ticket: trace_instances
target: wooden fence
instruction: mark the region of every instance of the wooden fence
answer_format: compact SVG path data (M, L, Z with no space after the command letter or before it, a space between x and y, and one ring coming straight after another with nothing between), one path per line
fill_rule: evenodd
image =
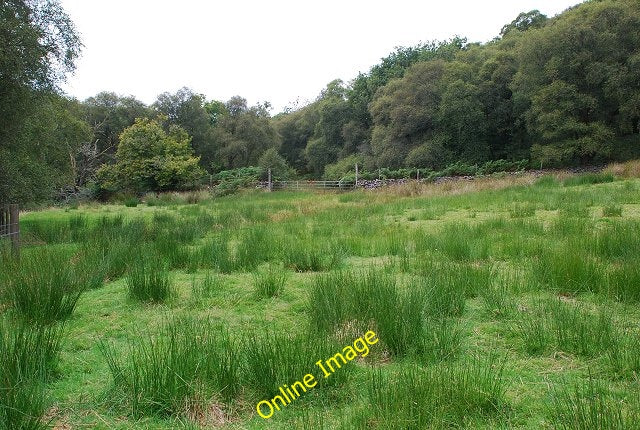
M17 204L5 204L0 206L0 239L7 238L11 241L13 250L17 253L19 250L20 236L19 213L19 209Z

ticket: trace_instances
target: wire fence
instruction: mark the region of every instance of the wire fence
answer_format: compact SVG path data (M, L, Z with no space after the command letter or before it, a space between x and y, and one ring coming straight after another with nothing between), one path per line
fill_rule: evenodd
M15 252L19 250L20 229L19 218L19 209L17 204L4 204L0 206L0 239L9 239Z

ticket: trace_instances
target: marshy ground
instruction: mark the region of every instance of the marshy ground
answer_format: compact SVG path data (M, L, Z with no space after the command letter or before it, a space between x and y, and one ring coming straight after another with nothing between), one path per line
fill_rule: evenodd
M56 428L154 429L175 428L453 428L639 428L640 390L640 179L617 179L608 174L591 174L560 179L555 177L492 179L471 184L434 186L414 184L369 192L330 193L254 192L188 203L179 195L159 196L135 207L99 204L26 213L22 216L23 248L19 264L5 255L2 266L4 315L2 341L5 348L34 358L29 366L17 364L4 355L1 372L6 385L23 390L0 398L4 422L11 422L7 411L16 405L34 416L42 411ZM370 329L381 338L366 357L358 357L265 421L254 411L258 401L276 396L278 388L318 370L314 363L332 355Z

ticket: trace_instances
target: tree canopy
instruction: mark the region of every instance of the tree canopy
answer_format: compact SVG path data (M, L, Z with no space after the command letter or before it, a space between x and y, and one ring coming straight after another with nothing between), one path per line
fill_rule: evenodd
M365 169L440 169L451 163L480 164L497 160L528 160L531 166L559 166L584 165L640 156L640 8L637 0L589 0L551 18L535 10L523 12L501 28L498 37L486 43L470 43L461 36L398 48L349 82L330 81L312 103L272 116L268 101L251 106L241 95L227 100L211 100L189 88L162 93L150 107L130 96L104 92L80 102L61 95L58 86L72 69L82 46L72 23L57 0L7 0L0 11L0 201L40 201L86 187L96 180L112 187L138 191L188 188L197 175L253 166L270 167L281 176L334 177L347 175L349 166L357 162Z

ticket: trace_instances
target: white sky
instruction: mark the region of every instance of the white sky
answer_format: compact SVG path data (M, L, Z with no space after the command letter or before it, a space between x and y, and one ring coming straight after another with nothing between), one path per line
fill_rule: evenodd
M151 103L164 91L174 92L184 85L212 99L225 101L236 94L247 98L250 104L265 101L271 102L275 113L298 98L303 102L313 100L327 83L338 77L348 83L360 71L365 72L397 46L411 46L424 41L447 39L455 35L466 36L470 42L490 40L498 34L502 26L511 21L521 12L536 9L549 16L555 15L580 0L486 0L482 1L338 0L307 1L303 0L207 0L108 0L60 0L75 23L85 46L76 71L63 88L72 96L83 99L104 90L134 96L146 103Z

